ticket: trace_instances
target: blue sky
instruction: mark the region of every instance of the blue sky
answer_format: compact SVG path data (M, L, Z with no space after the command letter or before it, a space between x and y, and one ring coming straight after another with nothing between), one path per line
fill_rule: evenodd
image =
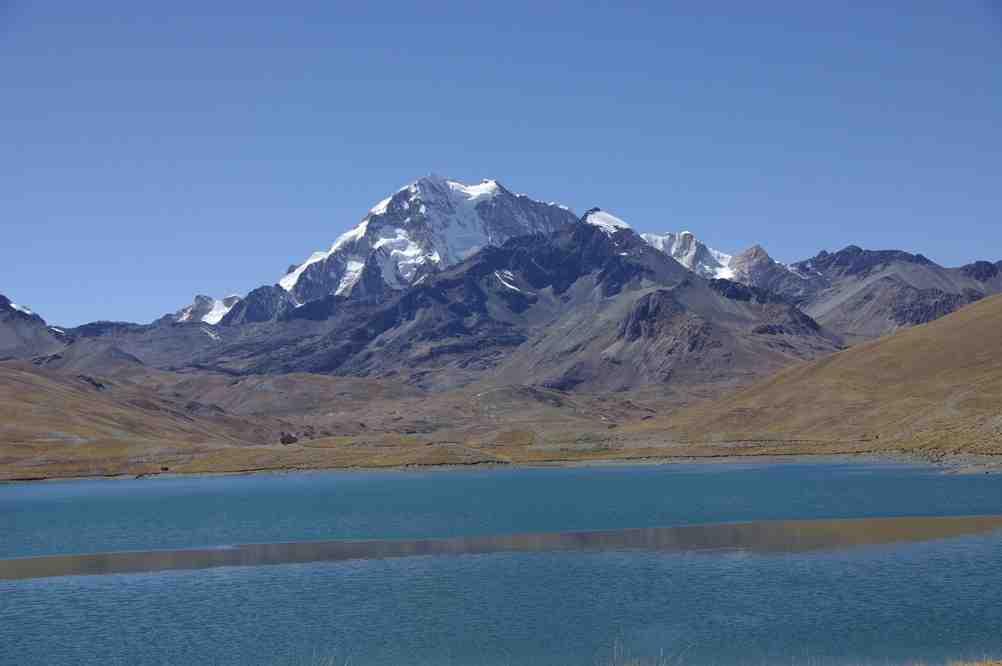
M430 171L468 182L495 177L511 189L583 210L597 204L644 231L689 229L721 251L737 251L759 242L778 260L793 261L847 245L913 250L949 266L1002 255L1002 12L992 0L878 3L729 2L627 3L493 2L489 3L187 2L32 3L0 0L0 243L0 292L35 309L53 323L72 325L95 319L147 321L190 302L194 293L241 293L278 279L287 266L328 245L383 196Z

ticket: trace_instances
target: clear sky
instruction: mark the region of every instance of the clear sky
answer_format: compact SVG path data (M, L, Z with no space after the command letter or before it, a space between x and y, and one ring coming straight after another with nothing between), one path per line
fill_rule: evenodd
M316 2L192 1L0 2L0 293L32 307L52 323L70 325L97 319L148 321L189 303L196 292L220 296L268 284L357 222L374 203L408 182L430 172L469 182L494 177L513 190L583 210L601 205L643 231L689 229L715 248L734 252L759 242L779 261L793 261L848 245L912 250L951 266L1002 254L1002 2L967 0L831 3L794 1L602 3L562 2Z

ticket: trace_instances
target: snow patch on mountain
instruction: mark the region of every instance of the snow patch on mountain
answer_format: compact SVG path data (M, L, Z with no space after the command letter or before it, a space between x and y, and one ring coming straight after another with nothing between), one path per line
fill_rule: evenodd
M202 317L201 322L213 325L218 324L228 312L232 309L233 305L240 300L240 296L230 296L221 300L218 299L214 300L213 305L210 311Z
M521 289L511 283L516 279L514 275L511 271L505 270L503 271L495 271L494 275L503 286L511 290L521 293L523 293Z
M477 185L467 185L454 181L447 181L450 188L457 192L471 202L476 202L482 198L494 196L498 192L499 188L497 181L493 180L485 180Z
M27 315L32 316L35 314L31 309L25 306L17 304L18 303L11 302L10 305L12 308Z
M231 295L221 299L217 299L208 296L198 295L193 303L175 314L175 322L193 322L217 325L242 298L238 295Z
M353 260L348 260L345 274L335 292L336 295L340 295L346 291L357 282L358 278L360 277L365 265L363 261Z
M582 220L586 223L597 227L610 236L621 230L631 228L629 224L617 217L606 212L596 208L588 211Z
M704 277L724 279L734 279L735 273L731 266L732 255L708 247L700 241L689 231L658 234L650 233L641 234L642 238L650 245L672 257L688 269Z

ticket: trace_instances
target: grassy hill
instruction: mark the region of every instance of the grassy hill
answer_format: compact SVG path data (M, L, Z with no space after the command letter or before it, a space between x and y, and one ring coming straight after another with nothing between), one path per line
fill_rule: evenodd
M898 450L952 453L1002 453L1002 296L995 296L969 306L942 319L831 355L824 359L791 367L730 396L696 405L665 418L636 425L631 429L635 434L661 432L674 444L711 445L718 448L755 449L763 452L776 447L806 451L831 449L831 443L852 444L851 449L888 452Z
M158 472L206 452L224 448L244 447L275 440L281 424L276 421L231 416L212 406L186 400L164 398L147 389L120 378L110 379L37 369L28 364L1 364L0 369L0 479Z

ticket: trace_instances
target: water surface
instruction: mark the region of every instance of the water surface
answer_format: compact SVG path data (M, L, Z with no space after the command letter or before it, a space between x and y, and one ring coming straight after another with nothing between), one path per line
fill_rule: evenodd
M666 655L686 664L851 663L892 664L1002 654L1002 540L995 515L1002 514L1002 476L946 476L933 469L887 465L755 464L402 473L318 474L22 484L0 488L0 573L0 663L18 664L303 664L316 655L350 658L350 664L603 664L616 642L634 656Z

